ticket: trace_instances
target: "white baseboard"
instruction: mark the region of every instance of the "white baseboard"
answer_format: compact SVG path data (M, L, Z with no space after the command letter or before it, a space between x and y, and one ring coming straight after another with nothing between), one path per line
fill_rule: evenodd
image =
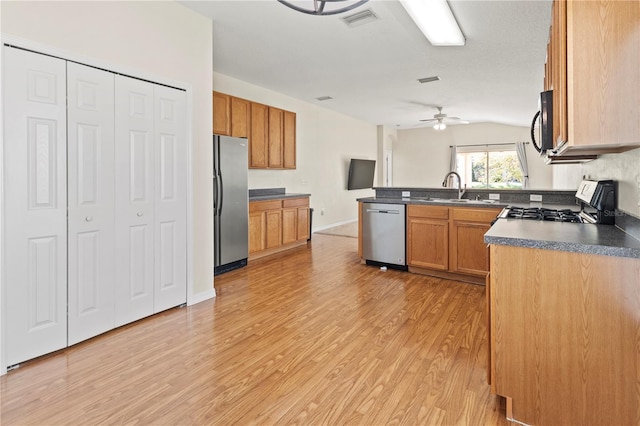
M357 222L357 218L355 219L351 219L327 225L321 227L315 228L312 231L313 233L321 231L335 227L352 223Z
M215 288L206 291L191 295L192 296L188 298L187 303L188 307L210 299L216 297L216 293Z

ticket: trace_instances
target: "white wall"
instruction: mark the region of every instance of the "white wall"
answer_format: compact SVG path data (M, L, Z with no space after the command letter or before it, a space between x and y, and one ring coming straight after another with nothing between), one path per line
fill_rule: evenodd
M449 126L443 131L437 131L431 128L422 128L398 130L397 135L397 141L393 146L394 163L393 180L393 187L440 187L444 177L449 170L450 156L450 145L458 145L504 143L514 143L520 141L530 141L530 128L490 123L479 123L475 124ZM528 144L526 149L529 172L530 189L551 189L553 182L553 174L551 166L546 166L532 145Z
M393 170L389 172L386 165L386 154L390 152L393 159L393 149L394 143L397 139L397 129L387 126L380 125L377 126L378 138L377 181L376 186L394 186L392 185L386 185L387 179L387 174L390 174L393 180Z
M257 170L253 169L249 171L249 189L285 187L288 193L311 193L310 204L314 208L313 229L317 230L357 219L357 198L373 195L373 190L346 190L349 158L377 159L377 135L376 126L282 94L218 73L213 72L213 90L253 101L295 112L297 116L297 168L293 170Z
M175 2L163 1L139 2L62 2L54 1L26 2L2 2L1 27L3 40L23 40L34 45L41 45L60 53L63 57L75 59L81 58L93 65L99 64L110 69L163 82L178 82L189 89L191 117L188 130L193 143L193 191L192 216L194 243L192 248L193 264L189 269L191 302L213 296L213 282L212 160L211 135L212 129L211 75L212 71L212 24L210 20Z

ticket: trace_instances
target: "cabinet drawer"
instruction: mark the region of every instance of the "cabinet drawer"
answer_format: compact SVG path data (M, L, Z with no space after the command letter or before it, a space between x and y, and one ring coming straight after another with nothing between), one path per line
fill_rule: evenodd
M296 198L284 199L283 202L283 206L284 208L291 207L308 207L309 205L309 198L307 197L305 198Z
M249 203L249 213L268 210L278 209L282 208L282 200L271 200L267 201L255 201Z
M449 217L449 208L442 206L424 206L408 205L407 214L410 217L417 217L437 219L442 219L447 220Z
M452 219L460 221L468 221L486 223L490 223L500 213L501 209L483 209L461 208L452 208Z

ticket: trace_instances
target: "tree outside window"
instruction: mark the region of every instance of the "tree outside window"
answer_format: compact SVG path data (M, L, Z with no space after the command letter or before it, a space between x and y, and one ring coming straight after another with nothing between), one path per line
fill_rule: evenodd
M483 150L485 151L459 152L457 155L457 172L461 175L462 185L471 188L502 189L522 189L523 179L522 172L520 168L515 150Z

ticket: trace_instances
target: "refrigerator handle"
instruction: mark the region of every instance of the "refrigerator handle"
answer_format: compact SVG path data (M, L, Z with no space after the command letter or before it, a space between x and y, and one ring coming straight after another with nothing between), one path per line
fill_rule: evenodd
M218 176L214 174L213 179L213 198L214 216L218 214Z
M224 189L223 191L224 186L223 184L222 175L218 175L218 192L219 200L218 209L219 213L222 212L224 195Z

